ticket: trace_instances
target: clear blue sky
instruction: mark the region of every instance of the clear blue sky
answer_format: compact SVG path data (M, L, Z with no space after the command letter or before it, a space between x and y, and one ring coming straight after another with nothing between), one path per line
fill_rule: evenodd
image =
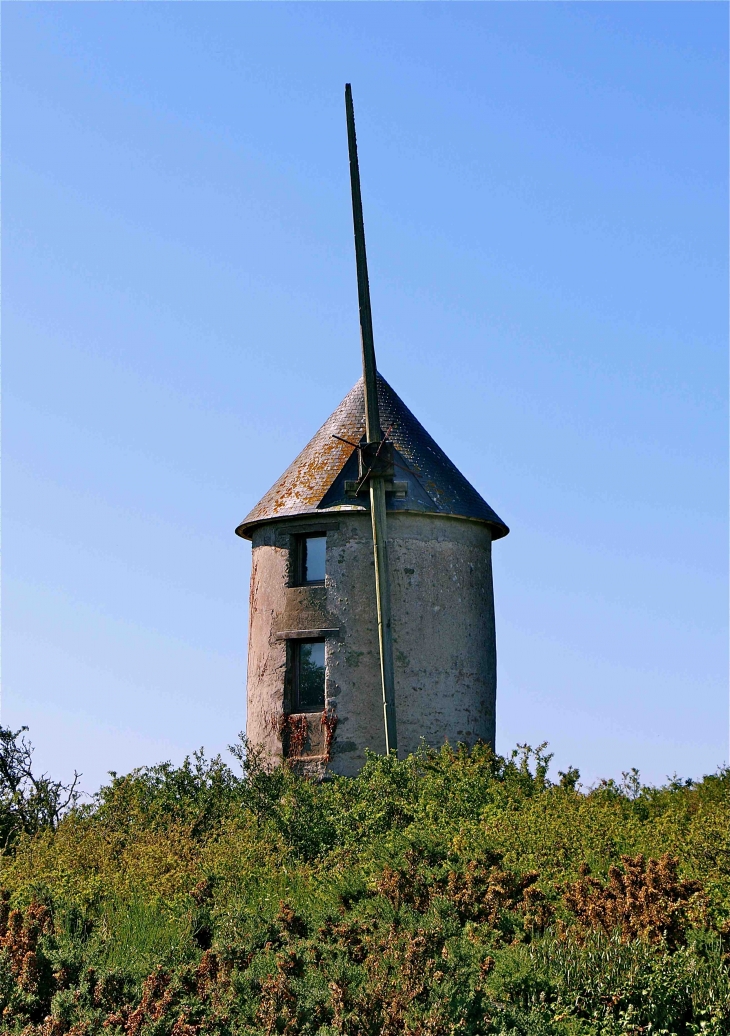
M181 757L198 745L222 751L244 725L249 547L232 530L356 381L360 360L343 101L343 83L352 81L357 115L377 352L381 370L436 439L513 530L494 547L499 666L498 749L549 740L560 766L577 765L588 782L636 766L648 780L709 773L728 758L727 636L727 4L714 3L5 3L3 7L4 453L4 724L29 723L41 765L61 775L78 766L90 791L112 770Z

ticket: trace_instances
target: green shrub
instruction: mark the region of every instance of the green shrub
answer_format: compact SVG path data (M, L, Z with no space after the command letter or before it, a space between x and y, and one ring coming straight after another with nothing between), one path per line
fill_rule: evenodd
M92 801L38 830L20 832L2 857L4 897L0 902L0 1031L28 1036L253 1034L449 1035L626 1036L654 1033L717 1036L730 1034L730 773L726 770L695 783L673 779L660 789L642 786L635 771L584 792L573 768L551 780L545 745L498 758L486 748L423 750L404 760L371 756L358 777L311 782L285 768L268 773L238 745L241 774L199 752L178 768L165 764L116 777Z

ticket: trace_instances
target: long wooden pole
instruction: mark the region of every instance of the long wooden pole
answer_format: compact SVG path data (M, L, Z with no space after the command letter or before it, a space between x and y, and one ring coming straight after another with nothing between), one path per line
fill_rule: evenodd
M375 444L382 442L383 437L380 425L377 389L377 374L374 344L358 159L351 85L346 83L345 95L358 291L362 350L366 429L366 442ZM373 541L382 696L384 715L386 754L397 750L397 737L391 616L390 584L387 553L385 484L382 475L373 472L369 479L369 484Z

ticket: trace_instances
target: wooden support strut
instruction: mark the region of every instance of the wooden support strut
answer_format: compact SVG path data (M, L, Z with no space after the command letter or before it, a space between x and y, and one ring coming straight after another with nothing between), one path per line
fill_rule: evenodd
M356 260L363 368L366 438L368 445L382 442L383 436L380 424L377 388L377 377L364 230L364 226L351 84L345 84L345 97ZM369 476L369 484L374 556L381 679L384 716L386 754L397 750L397 737L391 616L390 584L387 553L385 481L375 468Z

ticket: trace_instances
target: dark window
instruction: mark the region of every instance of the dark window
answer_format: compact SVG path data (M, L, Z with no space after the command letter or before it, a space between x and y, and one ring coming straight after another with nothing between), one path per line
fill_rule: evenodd
M294 585L324 585L325 577L326 533L297 536L295 548L295 574Z
M325 640L292 640L293 682L293 703L295 712L323 711L325 703Z

